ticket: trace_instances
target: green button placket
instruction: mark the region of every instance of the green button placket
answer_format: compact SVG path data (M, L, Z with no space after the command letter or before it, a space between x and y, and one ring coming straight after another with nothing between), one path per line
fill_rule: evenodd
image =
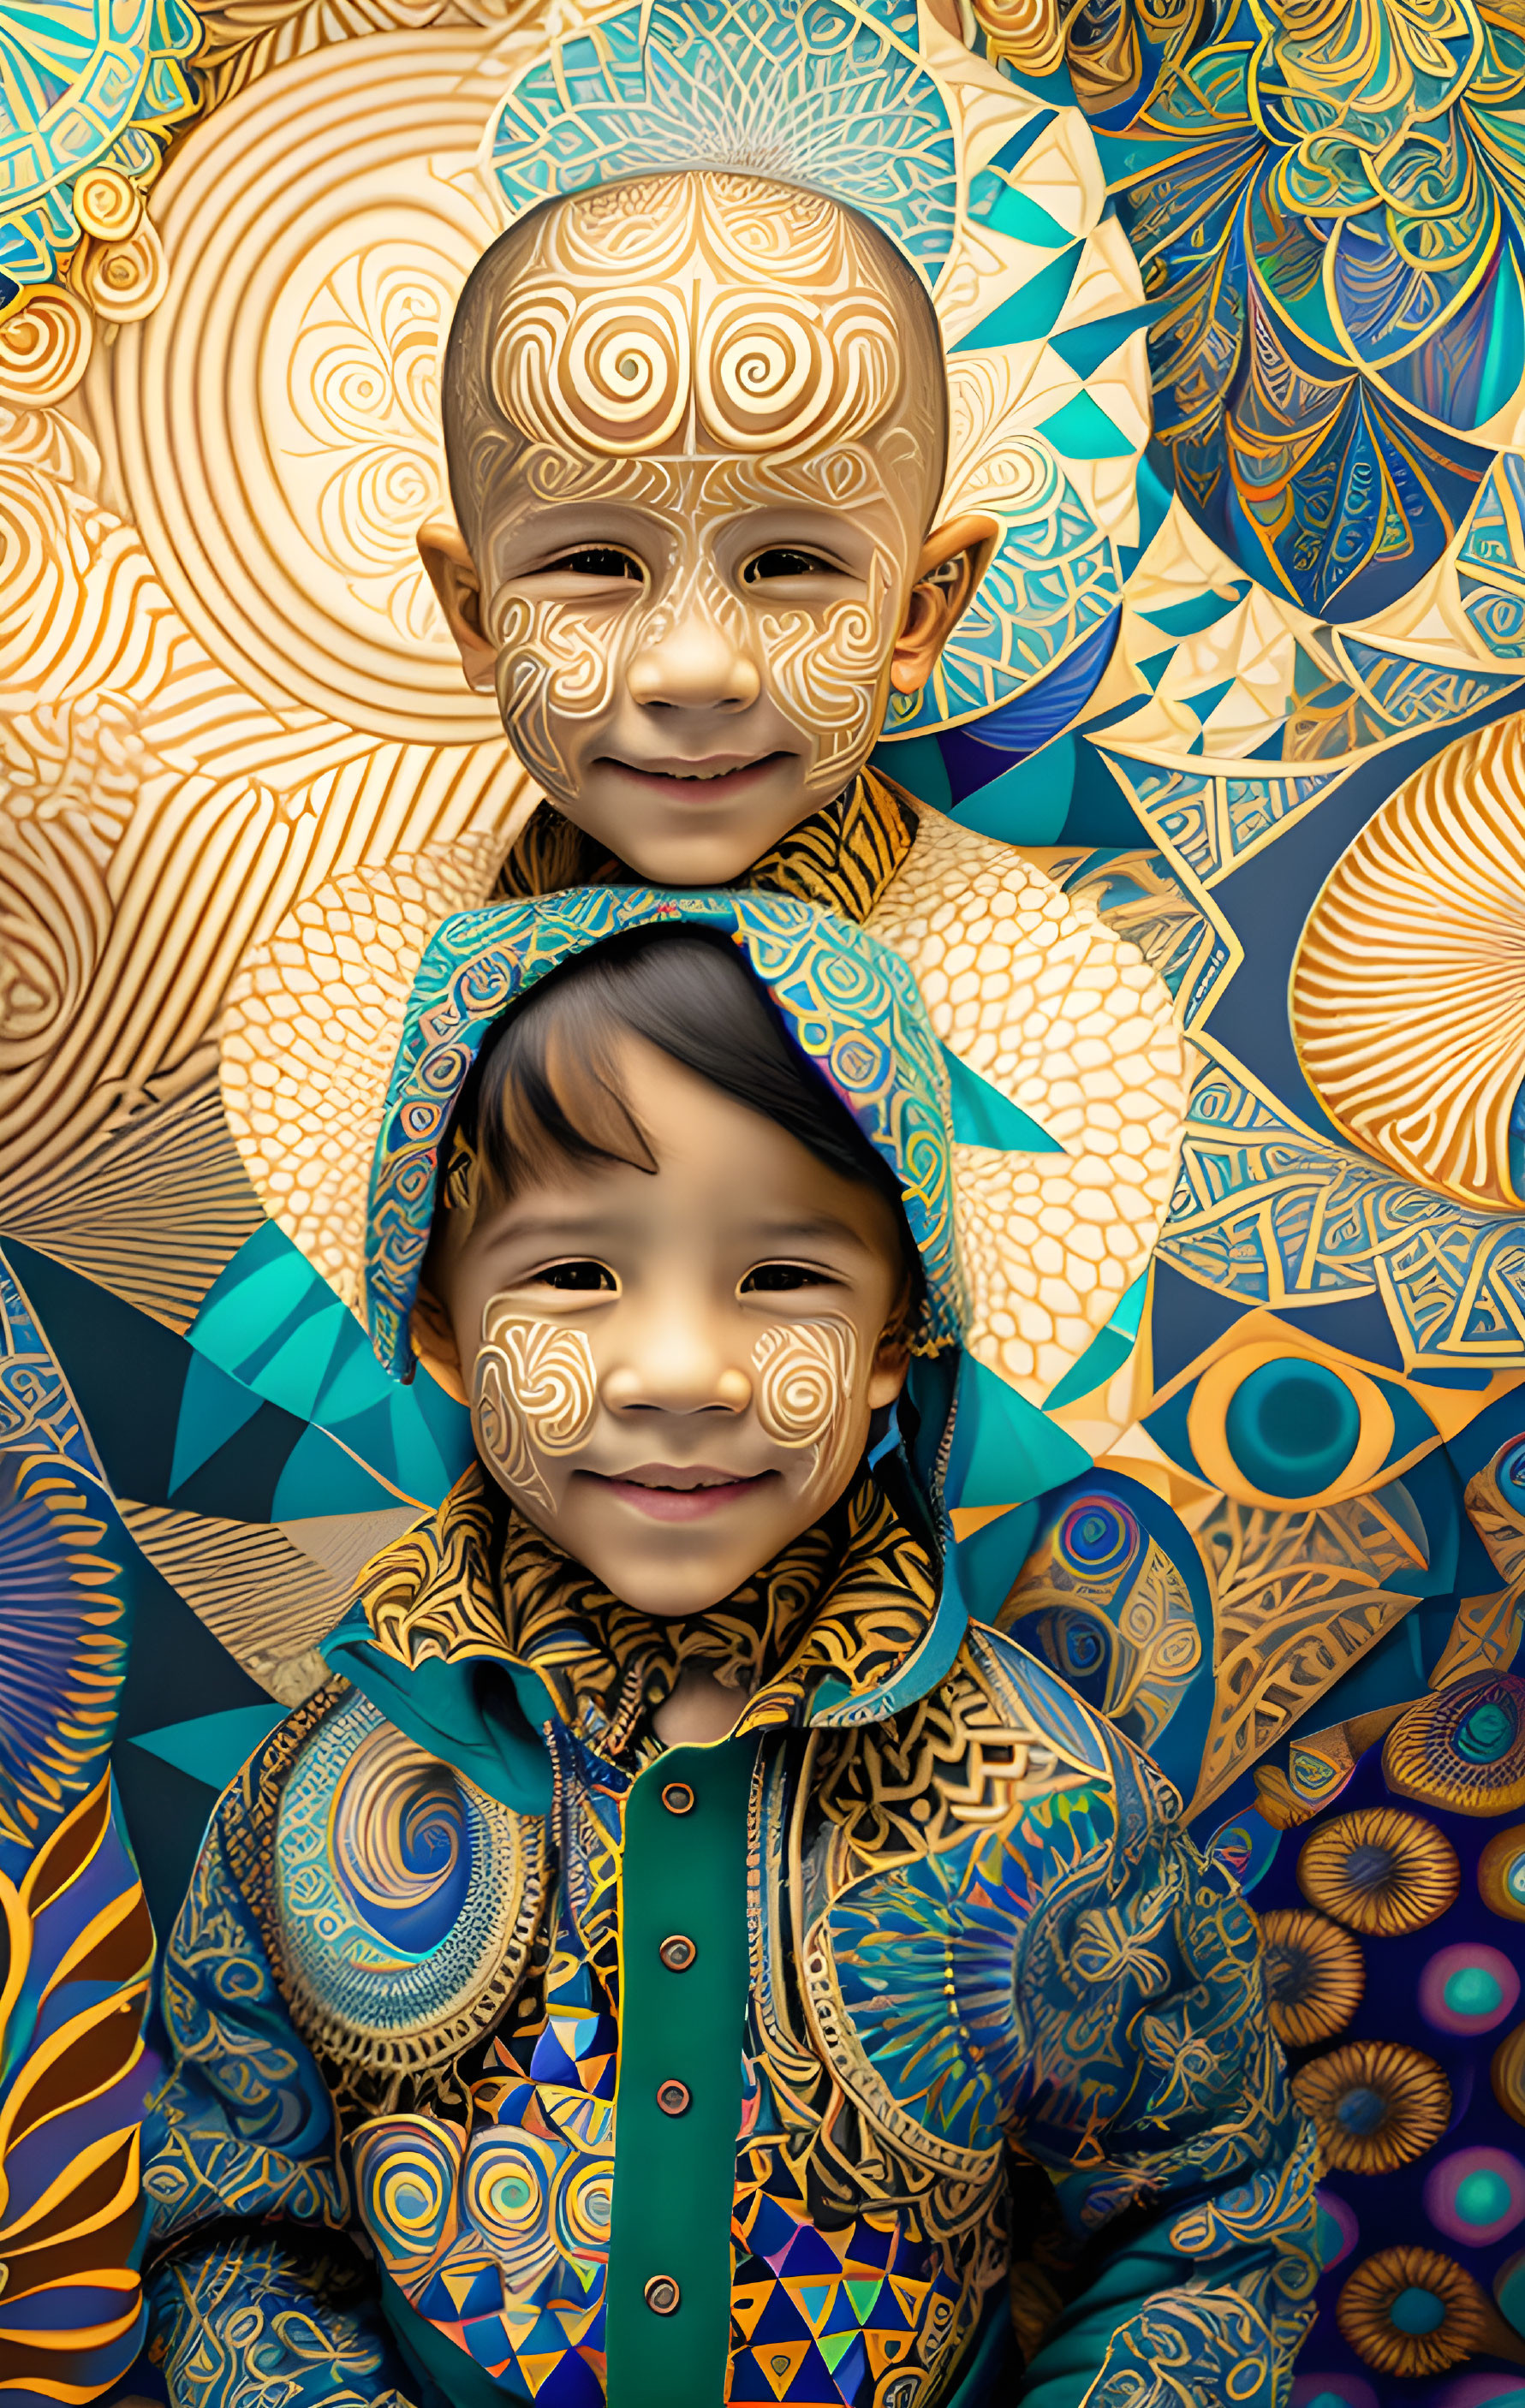
M615 2162L606 2316L608 2408L719 2408L725 2394L730 2309L730 2233L742 2089L741 2063L748 1989L746 1848L751 1778L757 1742L752 1738L668 1751L637 1779L626 1803L620 1885L621 1984ZM663 1963L663 1942L684 1935L697 1952L685 1971ZM664 2112L657 2094L674 2082L685 2086L692 2102L677 2115ZM648 2301L669 2298L662 2285L677 2286L677 2305L665 2315ZM693 1807L675 1813L663 1798L690 1791Z

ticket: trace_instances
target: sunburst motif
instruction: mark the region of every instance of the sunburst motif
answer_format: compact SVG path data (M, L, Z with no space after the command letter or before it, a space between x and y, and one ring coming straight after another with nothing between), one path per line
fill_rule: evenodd
M1458 1859L1448 1841L1431 1823L1391 1808L1370 1808L1342 1814L1317 1828L1305 1842L1298 1861L1298 1882L1310 1904L1363 1934L1390 1937L1420 1928L1446 1912L1457 1897L1460 1879Z
M1351 2042L1303 2067L1293 2079L1294 2096L1316 2125L1323 2163L1337 2170L1363 2173L1387 2172L1419 2157L1444 2134L1451 2111L1451 2087L1442 2069L1424 2054L1394 2042Z

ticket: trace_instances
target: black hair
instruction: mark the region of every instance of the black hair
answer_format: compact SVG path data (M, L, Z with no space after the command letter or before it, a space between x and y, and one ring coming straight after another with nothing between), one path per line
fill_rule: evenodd
M557 1159L576 1163L620 1162L654 1173L656 1161L620 1081L615 1050L622 1034L640 1038L733 1100L774 1122L837 1175L877 1191L893 1209L912 1284L919 1295L920 1267L894 1173L817 1068L796 1048L777 1007L748 968L737 944L719 932L671 926L635 930L560 965L507 1014L482 1049L456 1111L454 1125L474 1156L468 1193L458 1199L474 1211L489 1201L505 1202ZM441 1157L450 1180L451 1142Z

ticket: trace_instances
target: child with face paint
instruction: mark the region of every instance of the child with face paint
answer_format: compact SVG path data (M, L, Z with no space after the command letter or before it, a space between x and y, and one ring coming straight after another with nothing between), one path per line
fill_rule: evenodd
M547 802L504 872L512 892L595 874L612 861L650 883L716 884L742 878L814 813L835 831L848 811L896 826L907 814L881 781L860 779L893 692L920 689L977 585L1000 530L987 513L938 516L949 437L942 338L927 291L889 238L867 218L827 198L756 177L693 170L637 178L542 205L503 236L474 269L458 307L444 363L441 405L456 522L426 525L419 544L472 685L496 692L509 739Z
M399 997L392 1068L322 926L294 937L281 974L323 1004L331 1046L311 1063L267 1053L247 1159L285 1229L366 1315L382 1366L402 1380L423 1360L470 1406L478 1458L433 1515L374 1559L325 1652L334 1679L266 1742L220 1804L169 1952L165 1998L173 2064L145 2129L152 2347L176 2408L248 2400L482 2408L511 2401L673 2408L767 2400L843 2408L1281 2403L1313 2284L1314 2157L1268 2027L1255 1925L1227 1877L1195 1851L1160 1775L997 1626L972 1621L949 1578L942 1486L982 1231L963 1192L940 1048L905 963L842 922L789 897L606 888L376 926L368 993ZM303 1185L269 1134L303 1117L323 1138L328 1186Z

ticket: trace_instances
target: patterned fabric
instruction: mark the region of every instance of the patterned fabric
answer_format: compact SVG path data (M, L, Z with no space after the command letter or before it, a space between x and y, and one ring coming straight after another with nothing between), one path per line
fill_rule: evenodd
M432 1526L383 1552L367 1570L339 1638L362 1625L399 1665L494 1657L528 1666L544 1684L563 1722L613 1760L624 1756L631 1736L671 1690L683 1666L702 1663L749 1697L740 1731L798 1722L824 1680L864 1690L885 1682L922 1643L935 1613L935 1569L870 1476L866 1475L826 1520L803 1533L740 1591L712 1610L681 1620L655 1620L616 1599L508 1503L474 1464L453 1489ZM496 1578L484 1588L483 1574L496 1562Z
M945 1680L914 1706L871 1727L761 1735L753 1790L755 1971L735 2183L730 2399L922 2408L967 2358L1014 2253L1030 2357L1023 2398L1271 2401L1291 2358L1312 2280L1312 2156L1268 2028L1253 1925L1229 1880L1185 1839L1173 1795L1127 1745L1011 1642L975 1627ZM619 2025L618 1907L627 1771L558 1719L546 1727L556 1773L554 1810L522 1843L550 1851L535 1934L517 1925L514 2000L465 2025L453 1966L501 1944L502 1902L467 1903L441 1851L419 1846L418 1798L472 1812L471 1785L414 1748L408 1793L384 1767L367 1812L345 1801L381 1723L369 1701L344 1691L291 1718L226 1794L171 1949L166 2005L177 2062L151 2125L147 2180L156 2242L175 2254L151 2282L159 2349L180 2363L208 2283L240 2280L223 2247L197 2257L195 2229L235 2214L339 2229L351 2199L384 2272L411 2305L519 2398L599 2401ZM323 1902L304 1875L294 1909L269 1897L269 1869L327 1832L324 1881L367 1914L333 1982L406 1942L409 1977L453 2043L430 2061L385 2065L297 1960L293 1919ZM1145 2220L1088 2300L1086 2245L1129 2209ZM386 2372L350 2372L362 2344L346 2305L332 2360L365 2400L386 2397ZM261 2299L278 2274L263 2240L250 2279ZM494 1619L492 1585L469 1605L475 1628ZM1188 2341L1191 2391L1168 2389ZM440 1533L435 1560L464 1560Z
M966 1315L955 1233L947 1073L914 974L903 960L863 932L787 896L595 888L453 915L438 926L423 957L386 1102L372 1179L367 1255L368 1319L376 1350L385 1368L407 1379L413 1369L407 1326L433 1214L439 1144L472 1062L497 1017L559 963L607 939L635 928L678 923L718 929L734 937L794 1037L894 1169L927 1280L919 1350L931 1351L957 1340Z
M804 820L749 868L741 883L751 889L794 896L862 924L912 850L917 828L916 813L893 782L870 771L861 775L848 791ZM520 834L500 868L495 896L521 899L579 885L634 882L626 870L548 802L541 801Z

